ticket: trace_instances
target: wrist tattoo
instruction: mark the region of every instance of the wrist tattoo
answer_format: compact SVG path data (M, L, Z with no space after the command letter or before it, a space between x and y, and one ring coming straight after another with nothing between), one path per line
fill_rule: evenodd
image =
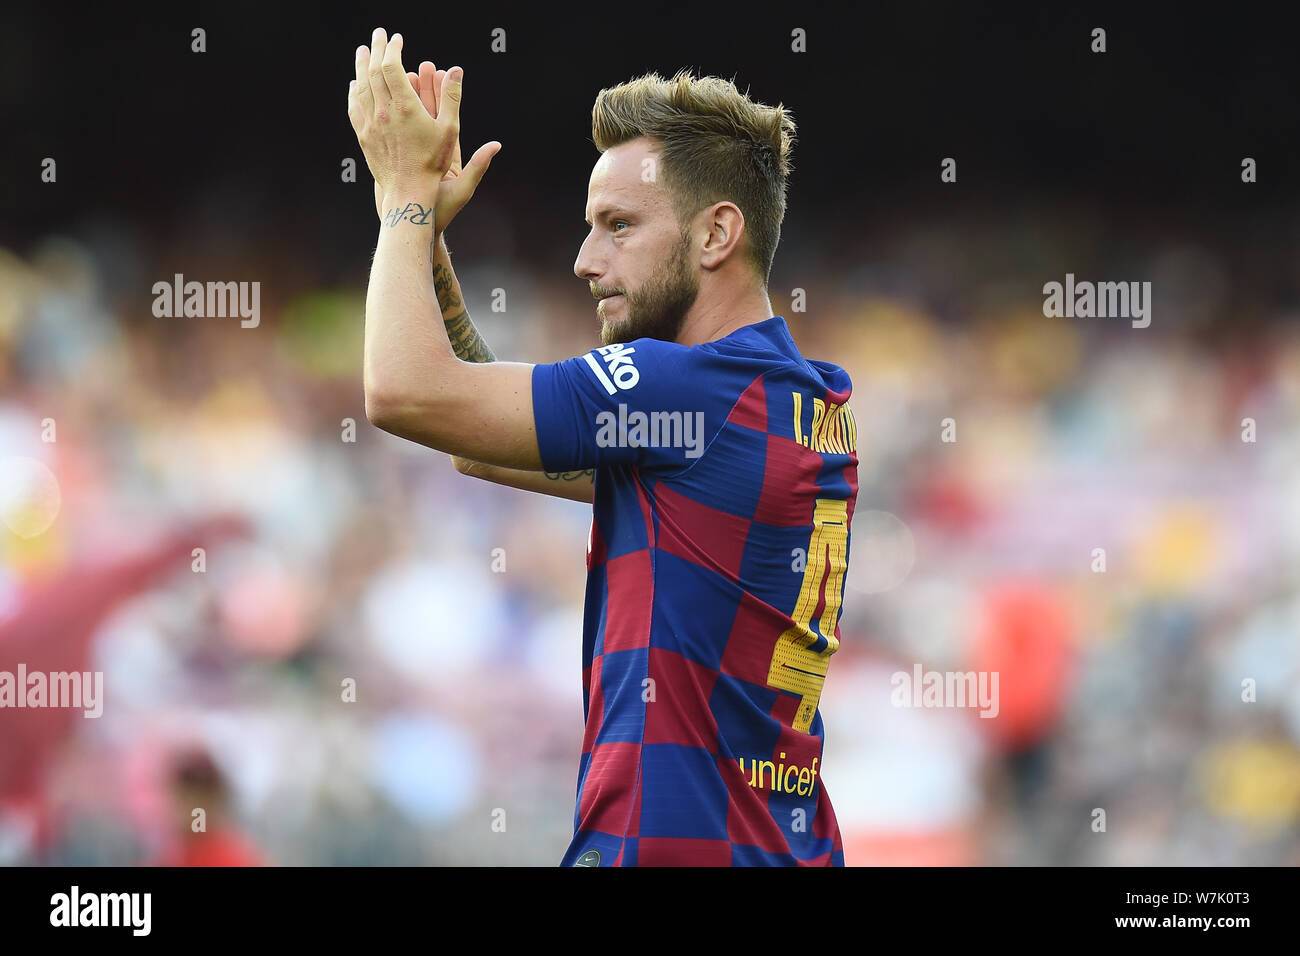
M404 220L416 225L426 225L431 224L434 210L433 206L426 207L416 202L409 202L401 208L395 206L384 215L383 221L391 229Z

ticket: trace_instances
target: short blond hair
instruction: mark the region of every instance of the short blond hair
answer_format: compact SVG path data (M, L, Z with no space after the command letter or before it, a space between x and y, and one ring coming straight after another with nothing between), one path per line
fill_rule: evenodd
M744 217L751 261L766 286L785 214L787 184L796 127L791 113L780 104L773 108L752 100L730 81L714 76L695 77L687 68L667 80L652 72L598 93L592 110L592 135L600 152L641 137L650 137L660 144L659 163L664 183L672 194L675 211L682 223L713 202L733 201Z

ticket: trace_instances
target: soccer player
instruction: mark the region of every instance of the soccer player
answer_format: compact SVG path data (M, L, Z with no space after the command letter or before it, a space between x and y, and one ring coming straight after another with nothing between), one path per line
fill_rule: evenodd
M364 383L368 419L386 431L452 454L461 472L512 486L593 503L583 643L585 734L579 765L575 833L562 865L844 865L841 838L822 775L823 727L818 704L830 656L836 651L856 485L856 425L847 405L852 383L841 367L803 358L768 298L767 283L784 213L794 122L787 111L753 102L725 80L681 73L666 81L653 73L599 93L593 109L593 135L600 154L590 177L586 208L590 229L573 267L596 299L603 347L555 364L497 362L468 320L441 233L468 199L499 144L486 144L462 170L457 143L463 70L404 72L401 36L375 31L371 50L360 46L348 110L375 180L382 224L366 304ZM430 322L436 298L445 324Z

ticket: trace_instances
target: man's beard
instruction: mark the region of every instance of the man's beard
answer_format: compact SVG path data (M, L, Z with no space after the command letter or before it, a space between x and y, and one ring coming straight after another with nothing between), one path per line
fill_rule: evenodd
M676 341L690 309L695 302L699 291L698 279L686 263L690 239L684 235L666 264L638 290L624 292L626 314L623 318L603 320L601 330L602 344L626 343L639 338L651 338L666 341Z

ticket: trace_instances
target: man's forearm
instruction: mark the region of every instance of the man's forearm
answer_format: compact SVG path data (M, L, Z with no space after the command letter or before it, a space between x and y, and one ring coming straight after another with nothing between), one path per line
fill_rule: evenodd
M433 263L433 282L447 335L458 358L465 361L480 363L497 361L494 354L473 325L465 305L461 288L452 268L448 250L443 237L439 236L435 245ZM453 463L460 473L499 484L589 503L594 500L594 469L557 473L535 472L490 465L453 455Z
M439 235L435 245L432 270L433 281L439 307L447 336L457 357L465 361L479 363L496 361L496 357L474 326L465 305L461 288L452 268L444 236Z
M434 255L432 195L409 201L405 198L390 201L383 217L367 293L364 346L364 385L369 415L372 405L393 402L404 405L437 388L442 377L439 370L456 361L452 345L443 326L427 321L435 307L435 295L430 277L431 261Z

